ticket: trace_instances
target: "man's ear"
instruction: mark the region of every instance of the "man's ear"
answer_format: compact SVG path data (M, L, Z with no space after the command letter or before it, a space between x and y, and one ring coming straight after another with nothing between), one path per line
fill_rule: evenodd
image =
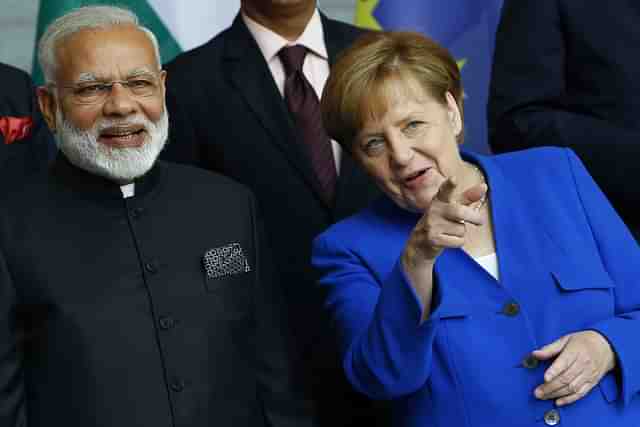
M43 116L48 126L52 133L56 133L56 100L50 89L45 86L41 86L36 89L36 92L39 106Z
M161 70L160 73L160 85L162 92L163 98L165 97L166 91L166 83L167 71L165 70Z

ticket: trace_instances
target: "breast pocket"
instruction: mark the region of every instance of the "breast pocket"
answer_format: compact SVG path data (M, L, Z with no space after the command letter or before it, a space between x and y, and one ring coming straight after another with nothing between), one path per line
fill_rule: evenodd
M607 273L599 268L585 266L580 269L554 269L552 275L556 284L560 298L555 301L555 312L566 320L579 319L581 324L575 326L579 328L585 327L594 322L611 317L615 315L615 303L614 299L615 285Z
M253 283L255 279L253 272L244 272L213 278L205 276L205 288L208 295L217 310L226 318L234 319L246 317L250 312L252 305L252 299Z
M204 274L204 285L206 290L211 296L219 311L232 318L243 317L248 313L251 306L253 285L255 279L253 270L241 243L235 242L211 248L205 251L202 257L202 262Z

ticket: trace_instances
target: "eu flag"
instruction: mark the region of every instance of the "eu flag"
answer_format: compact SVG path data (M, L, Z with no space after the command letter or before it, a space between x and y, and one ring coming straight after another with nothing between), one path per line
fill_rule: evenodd
M486 107L495 35L503 0L357 0L356 24L371 28L389 30L410 30L422 32L450 50L460 66L465 94L465 144L467 149L484 153L489 152L487 140Z

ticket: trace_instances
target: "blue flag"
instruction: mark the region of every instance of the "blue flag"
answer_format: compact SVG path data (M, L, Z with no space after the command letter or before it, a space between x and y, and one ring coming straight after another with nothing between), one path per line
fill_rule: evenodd
M422 32L447 48L456 59L461 69L464 90L465 132L465 148L478 152L488 153L486 107L495 35L503 0L358 0L356 7L356 24L371 28L389 30L410 30Z

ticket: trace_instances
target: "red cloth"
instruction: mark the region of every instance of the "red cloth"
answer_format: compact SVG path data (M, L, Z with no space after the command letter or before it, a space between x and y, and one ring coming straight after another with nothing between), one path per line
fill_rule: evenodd
M3 117L0 117L0 131L4 137L4 143L8 145L14 142L25 138L31 133L33 122L30 117L14 117L7 116Z

